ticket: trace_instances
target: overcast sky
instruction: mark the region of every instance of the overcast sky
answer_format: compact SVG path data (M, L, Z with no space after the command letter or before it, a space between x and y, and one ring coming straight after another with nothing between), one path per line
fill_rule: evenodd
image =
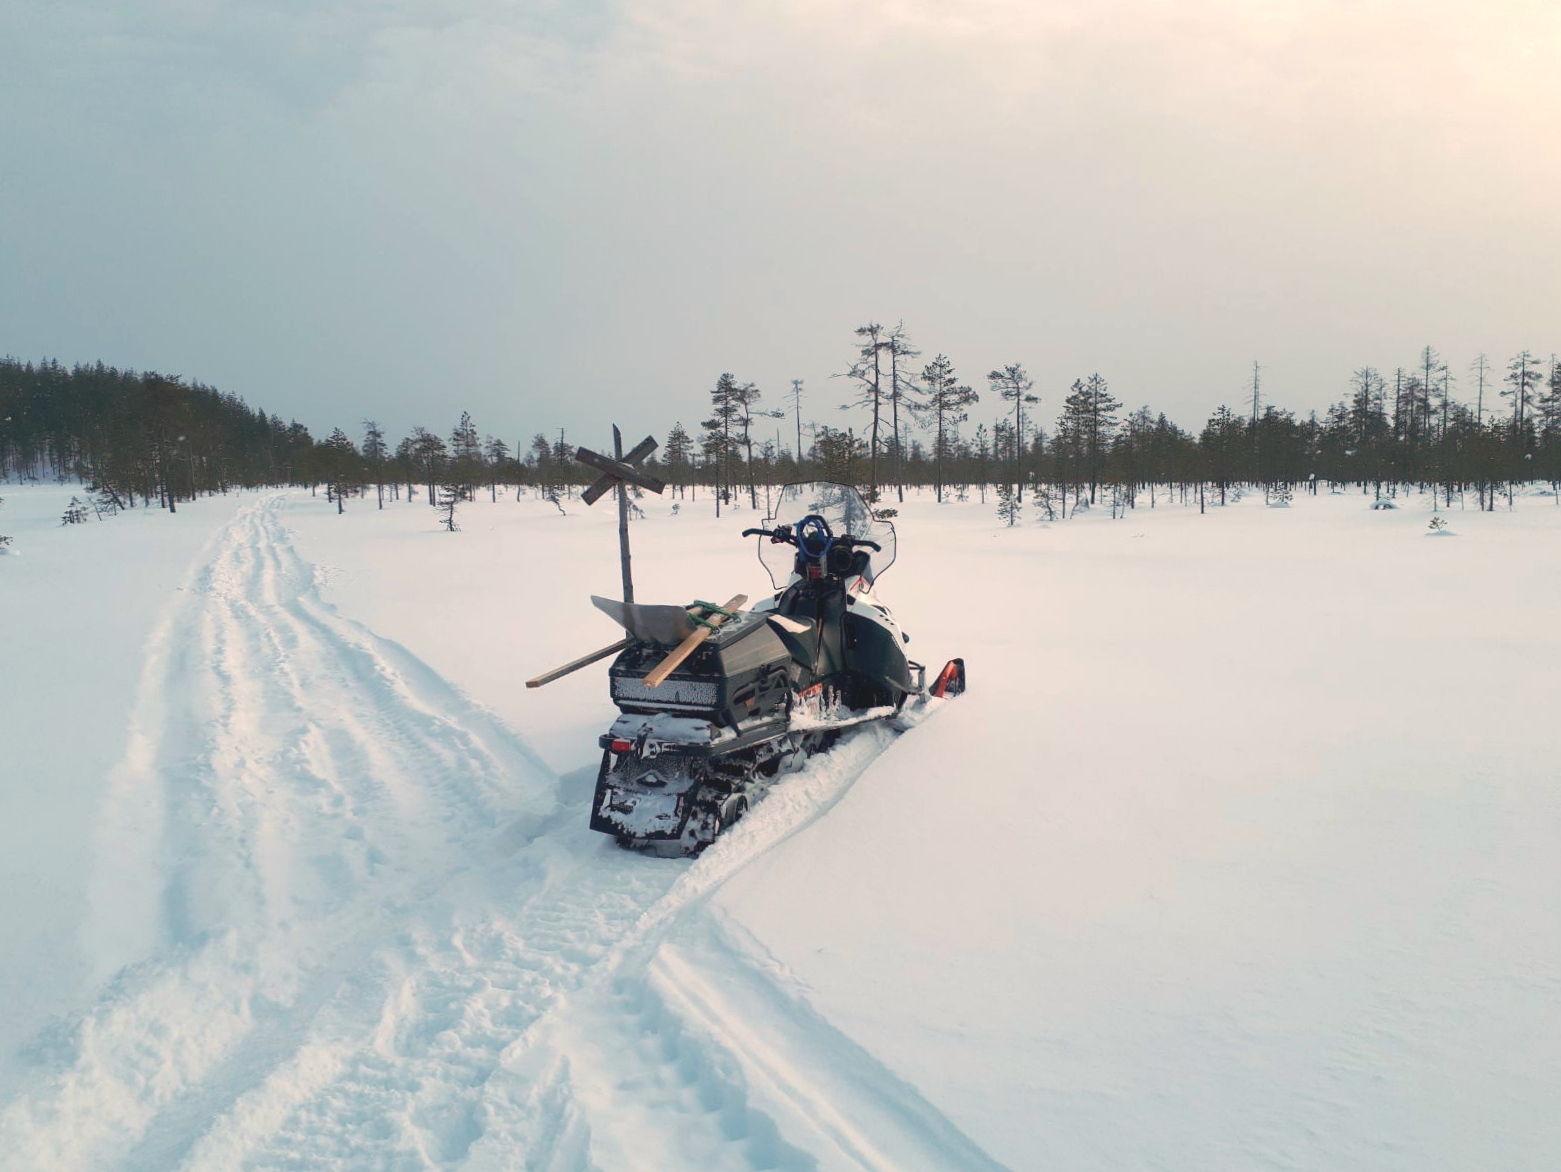
M417 422L446 433L464 406L482 429L513 439L560 425L587 443L615 418L634 434L699 421L723 369L779 398L792 378L805 378L813 413L838 424L855 325L902 320L927 358L942 350L978 388L993 365L1019 361L1034 375L1048 424L1073 378L1099 370L1130 406L1147 402L1189 425L1242 396L1255 358L1271 401L1305 411L1342 395L1353 367L1409 365L1427 341L1443 351L1471 398L1473 357L1561 349L1561 3L1421 0L856 0L846 3L715 0L277 0L263 4L216 0L11 0L0 8L0 353L156 369L209 382L319 431L373 414L398 435Z

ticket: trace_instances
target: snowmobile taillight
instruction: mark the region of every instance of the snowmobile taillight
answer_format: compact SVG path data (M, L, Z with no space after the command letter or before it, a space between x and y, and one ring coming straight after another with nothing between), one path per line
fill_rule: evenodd
M632 750L632 741L620 739L616 739L611 742L610 747L613 752L620 753L626 753Z
M810 562L807 566L807 575L810 580L816 580L824 577L824 571L822 566L815 562Z

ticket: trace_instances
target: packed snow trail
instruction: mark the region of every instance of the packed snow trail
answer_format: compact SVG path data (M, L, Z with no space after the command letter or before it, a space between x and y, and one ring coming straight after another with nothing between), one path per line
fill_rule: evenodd
M102 861L88 946L117 970L90 1012L37 1038L28 1090L0 1113L0 1168L21 1169L781 1167L790 1168L993 1167L921 1097L815 1016L775 964L706 910L708 896L747 862L829 810L888 740L885 729L864 730L778 787L697 863L626 854L585 829L585 793L568 793L518 738L407 652L320 601L315 571L294 552L275 497L243 511L222 533L151 641L126 753L100 828Z

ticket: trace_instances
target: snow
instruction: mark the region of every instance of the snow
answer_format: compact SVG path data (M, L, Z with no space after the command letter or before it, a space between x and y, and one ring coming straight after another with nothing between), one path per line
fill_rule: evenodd
M0 1006L0 1098L12 1090L20 1075L13 1056L51 1017L81 1003L103 975L71 929L86 915L93 843L91 830L112 770L126 750L125 733L142 669L141 650L169 601L185 590L202 547L242 503L236 498L220 498L182 507L176 516L136 510L110 522L61 526L61 515L80 485L29 487L0 484L0 532L12 536L11 554L0 561L0 806Z
M1298 497L1289 508L1157 509L1001 527L989 508L911 497L900 511L899 560L878 586L925 663L964 656L971 687L901 732L869 727L781 782L698 861L642 858L585 829L599 735L614 722L602 664L529 692L522 680L620 637L588 595L618 596L613 510L480 499L444 534L426 504L351 502L344 516L308 493L248 494L60 529L71 488L5 486L0 521L19 554L2 560L5 781L0 1168L1306 1168L1555 1167L1561 1146L1561 818L1553 734L1561 509L1535 495L1498 514L1458 513L1459 542L1424 542L1429 506L1415 495L1382 512L1358 493ZM748 512L647 500L634 530L637 597L651 603L760 593Z

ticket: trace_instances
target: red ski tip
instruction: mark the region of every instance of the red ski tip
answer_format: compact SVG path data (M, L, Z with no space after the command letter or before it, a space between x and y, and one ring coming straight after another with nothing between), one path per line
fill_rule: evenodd
M966 673L963 658L956 658L950 660L941 671L930 691L931 695L940 698L959 695L964 692L966 685Z

